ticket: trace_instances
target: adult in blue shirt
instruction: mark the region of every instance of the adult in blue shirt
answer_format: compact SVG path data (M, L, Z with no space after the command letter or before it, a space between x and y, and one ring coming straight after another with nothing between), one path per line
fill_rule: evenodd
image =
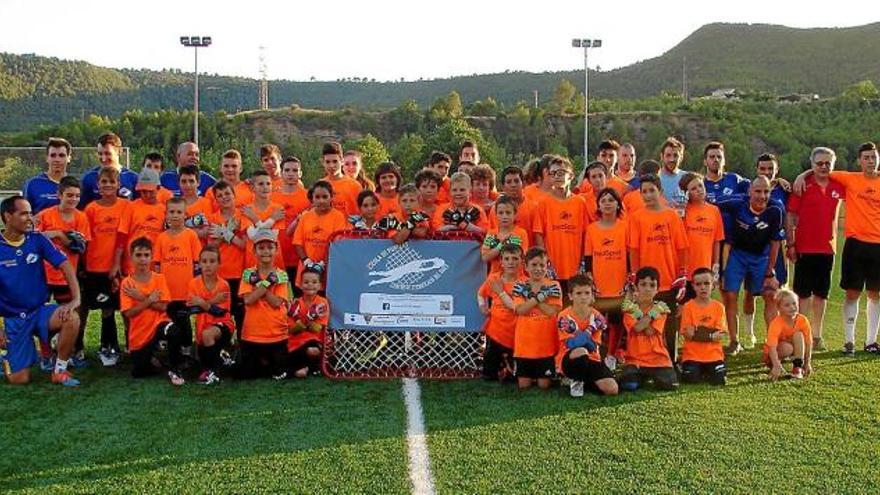
M190 165L199 168L200 158L198 145L192 142L184 142L178 146L175 157L178 167L174 170L164 172L160 178L160 183L161 187L170 191L176 196L180 196L179 177L179 168ZM198 186L199 196L204 196L209 189L217 182L216 179L205 171L200 170L199 175L199 184Z
M46 155L47 171L27 180L22 189L23 195L31 205L34 215L45 209L55 206L59 204L58 187L61 178L67 175L67 168L72 158L72 148L69 142L63 138L49 137L46 149Z
M729 240L731 248L724 272L722 287L723 298L726 309L730 343L726 351L730 354L736 354L742 350L738 337L738 292L745 283L746 290L753 294L762 294L765 302L764 317L767 324L775 317L776 312L773 298L775 291L779 286L774 267L779 254L780 242L785 238L784 229L784 213L781 205L770 199L771 180L759 175L751 184L748 196L732 196L716 203L720 210L729 212L734 219L732 236Z
M30 368L37 360L38 356L33 339L35 335L43 342L48 342L53 333L59 333L56 362L51 377L52 382L66 386L78 386L79 382L67 370L79 329L80 320L77 311L80 301L80 289L73 266L44 234L33 232L33 216L31 206L23 196L17 195L4 199L0 204L0 212L5 228L0 236L0 316L4 318L5 328L0 329L0 346L6 347L9 370L8 381L14 384L24 384L30 382ZM71 301L62 305L48 303L50 292L46 281L44 261L61 270L70 289Z
M130 200L135 198L135 189L138 178L138 174L128 169L123 169L119 161L120 154L122 150L122 139L111 131L100 136L97 143L97 157L100 165L89 170L82 178L81 198L79 208L83 209L90 203L100 197L98 185L98 173L101 168L113 167L120 172L119 179L120 186L118 192L119 197Z
M664 195L668 203L669 207L675 209L682 217L687 201L686 194L679 186L680 181L685 172L679 168L684 157L685 145L680 141L673 137L668 137L661 147L661 151L660 155L662 166L661 170L659 174Z
M732 195L740 194L744 195L748 193L750 181L736 173L725 171L726 162L724 144L713 140L704 147L703 160L706 171L704 181L704 185L706 189L706 201L714 204L717 200L726 198ZM728 231L728 225L725 225L725 235Z

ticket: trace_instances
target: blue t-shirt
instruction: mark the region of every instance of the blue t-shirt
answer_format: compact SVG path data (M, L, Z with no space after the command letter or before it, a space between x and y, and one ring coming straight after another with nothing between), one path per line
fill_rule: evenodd
M98 174L101 167L94 167L85 174L82 179L81 198L79 205L79 209L84 209L89 203L100 198L100 194L98 184ZM117 195L122 198L131 200L136 198L135 191L138 180L138 174L130 169L121 169L119 177L120 186Z
M663 189L663 193L671 208L679 210L683 210L687 202L686 193L680 189L679 183L681 178L686 172L680 169L673 173L669 173L665 168L659 172L659 176Z
M163 172L160 178L160 183L163 188L169 190L176 196L180 196L179 177L177 170ZM204 196L206 193L217 181L213 176L204 171L200 171L199 184L198 186L199 196Z
M51 179L46 172L40 174L27 180L22 189L22 195L27 199L31 206L33 214L36 215L41 211L50 208L59 204L58 189L59 183Z
M785 237L783 226L784 212L781 204L771 199L765 209L759 213L752 212L748 196L733 195L725 199L717 202L716 206L723 211L729 212L733 219L732 228L732 235L726 240L732 243L733 248L759 255L765 255L769 253L769 247L772 240L782 241Z
M751 182L746 178L732 172L728 172L723 174L719 180L713 181L707 178L704 179L704 184L706 191L706 200L714 205L717 201L726 199L733 195L747 195ZM725 240L731 239L733 234L733 217L728 211L721 210L725 236Z
M5 238L0 235L0 317L20 317L22 313L30 313L46 303L50 296L45 274L44 260L56 268L68 258L54 246L50 240L40 233L29 232L25 234L23 245L17 246L10 245Z

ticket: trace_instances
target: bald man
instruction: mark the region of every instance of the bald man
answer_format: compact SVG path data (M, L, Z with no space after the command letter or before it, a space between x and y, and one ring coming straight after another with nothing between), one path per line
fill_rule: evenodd
M198 145L193 142L184 142L179 145L175 157L178 167L174 170L164 172L160 178L160 183L163 188L169 190L176 196L180 196L179 181L179 168L190 165L199 167L200 158ZM200 170L199 175L199 184L198 186L199 196L204 196L207 191L216 183L216 179L205 171Z

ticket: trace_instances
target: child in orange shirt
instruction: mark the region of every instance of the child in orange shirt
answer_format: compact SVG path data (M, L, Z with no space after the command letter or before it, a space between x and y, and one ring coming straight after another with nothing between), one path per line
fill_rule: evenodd
M379 199L373 191L367 189L360 192L357 198L357 203L359 211L359 215L350 215L347 219L352 230L359 230L372 231L378 228L378 218L377 214L380 209L380 204Z
M384 162L379 164L374 175L377 196L380 204L379 212L377 214L377 218L383 218L390 214L401 212L398 196L399 188L403 185L401 172L399 167L392 162Z
M768 334L763 353L764 362L770 369L769 378L774 381L778 379L784 371L782 367L782 361L788 358L792 358L791 377L799 380L812 374L812 349L811 326L805 315L799 313L799 301L795 293L787 289L782 289L776 292L775 301L777 306L778 314L771 322L768 330Z
M699 174L688 172L683 175L679 182L680 188L687 194L688 202L685 208L684 224L689 246L688 262L692 267L710 267L717 281L720 271L720 261L721 245L725 238L723 221L719 208L712 204L706 202L706 189L703 176Z
M248 221L243 230L248 231L258 229L269 229L281 232L286 229L284 208L280 205L271 201L272 184L270 175L264 170L257 170L251 174L251 182L253 186L254 196L253 202L241 208L242 214ZM253 247L248 239L245 248L245 266L252 266L256 264ZM285 263L280 248L276 253L275 265L279 268L285 268Z
M43 233L60 250L65 254L76 272L80 255L85 252L91 236L87 215L77 209L80 199L81 188L79 181L74 177L68 176L61 179L58 186L58 197L60 201L58 205L41 211L34 219L35 230ZM45 261L46 278L50 291L57 302L62 304L71 301L71 295L65 279L60 270L56 269L49 263Z
M241 276L244 266L246 241L244 237L245 220L236 205L236 190L223 180L219 180L211 189L217 202L219 209L208 217L210 223L208 241L208 245L218 248L219 255L223 260L218 271L219 276L228 283L231 296L231 310L237 331L240 335L244 317L244 306L238 293Z
M76 346L75 361L83 357L83 336L89 310L101 309L101 330L100 347L98 355L104 366L114 366L118 363L120 352L116 322L115 311L119 309L119 279L110 276L116 257L117 244L125 245L124 240L120 240L119 227L121 221L130 205L129 201L118 197L119 181L119 171L110 167L103 167L98 174L98 184L100 197L86 206L85 213L88 219L91 233L85 256L85 272L82 276L81 285L83 292L83 301L80 314L81 330Z
M439 175L432 170L428 169L423 169L414 175L414 182L419 194L419 209L432 217L436 211L439 204L444 204L448 201L441 201L437 194L441 186L442 180ZM448 190L446 195L448 198Z
M654 301L661 275L655 268L648 266L639 269L636 274L636 287L635 300L626 300L623 304L623 323L628 335L624 357L625 363L619 381L620 388L629 391L635 391L646 381L653 381L654 387L661 390L674 390L678 388L678 379L664 339L664 328L669 310L668 306L661 301Z
M160 341L166 341L167 345L169 364L168 377L172 385L179 386L186 383L180 371L182 334L180 330L170 320L167 314L167 304L171 298L164 275L152 272L152 242L143 236L132 241L129 254L134 266L134 272L121 282L121 308L123 316L129 320L129 348L131 352L132 368L132 377L139 378L157 374L159 370L154 367L153 361L160 348Z
M334 194L333 186L327 181L321 180L310 187L308 196L313 206L302 215L294 233L293 244L299 258L298 274L306 268L315 268L324 275L326 272L330 240L334 233L345 230L348 225L344 214L332 206ZM300 279L295 283L299 285Z
M600 347L603 332L607 329L607 321L592 305L594 300L593 281L587 276L580 274L569 279L569 297L571 305L558 314L557 321L559 348L556 359L557 372L570 379L570 396L575 397L583 397L585 384L602 395L618 395L618 386L612 372L604 363L600 354Z
M326 175L321 180L325 181L331 184L334 191L332 206L345 215L357 214L356 198L363 188L357 181L346 176L341 169L344 161L342 146L337 142L330 142L323 145L322 154L322 162Z
M484 379L504 381L513 377L514 365L513 361L514 333L517 318L516 307L511 295L514 286L522 276L522 265L523 252L520 245L509 243L500 247L498 256L500 268L498 272L491 273L479 289L477 297L480 311L487 316L483 330L486 336L486 346L484 354L482 375Z
M185 214L185 227L194 230L200 239L206 239L208 227L207 216L213 212L214 208L209 199L199 196L199 190L200 172L197 166L193 165L188 165L179 168L178 177L180 193L179 197L184 200Z
M220 165L221 180L228 184L235 191L235 206L238 208L250 204L253 200L253 193L249 183L241 179L242 167L242 157L240 152L234 149L230 149L223 154ZM205 193L204 197L210 204L212 212L217 210L219 207L213 187Z
M485 215L489 215L488 214L498 196L496 189L496 175L494 170L489 166L485 164L478 164L469 173L472 183L471 201L482 209Z
M681 359L681 367L682 381L689 383L696 383L704 380L713 385L726 385L726 368L721 340L727 332L727 325L724 304L711 298L715 275L711 269L704 267L695 270L692 276L692 283L695 294L695 298L682 305L682 317L681 332L685 339Z
M157 191L161 182L158 173L151 169L143 169L139 175L136 190L140 197L136 200L129 203L124 216L120 220L118 227L117 243L113 267L110 271L111 277L115 278L123 274L129 274L133 269L131 261L125 256L130 248L130 243L136 238L145 237L154 243L157 237L164 229L165 205L158 201Z
M452 162L451 156L445 153L437 151L433 151L423 169L423 171L429 171L435 174L437 187L435 191L434 200L439 204L447 203L450 199L450 184L449 173ZM417 179L420 174L416 173L415 183L418 188L422 190L421 182Z
M202 371L198 380L201 385L212 385L220 382L219 371L222 362L220 353L231 344L235 326L230 312L231 306L230 287L228 283L218 276L218 268L221 260L219 250L215 247L209 246L202 249L199 258L200 275L189 282L187 306L191 312L196 314L196 344L198 348L198 356L202 366Z
M398 196L400 204L400 213L391 214L381 219L378 224L378 229L386 231L395 244L402 244L410 238L423 238L427 236L430 230L430 221L428 215L420 208L419 193L413 184L406 184L400 190Z
M486 217L480 207L470 202L471 186L471 179L466 173L456 172L450 179L450 192L451 202L437 208L432 219L432 227L439 232L458 230L462 230L480 235L485 235L488 225Z
M306 378L309 373L319 374L321 369L321 359L324 337L324 333L329 321L329 307L326 299L317 294L322 290L321 278L322 274L314 269L306 268L302 274L301 285L302 296L291 303L289 314L289 336L287 344L288 356L288 373L298 378Z
M239 294L243 299L246 309L240 344L241 356L241 377L246 378L255 378L261 376L270 376L277 381L287 378L285 367L287 359L289 284L286 271L275 267L274 261L277 251L277 230L257 229L250 234L258 264L243 271Z
M525 256L527 279L515 284L513 291L517 317L515 328L514 353L518 385L520 389L530 388L535 381L541 389L549 389L555 368L554 358L557 352L558 339L557 338L556 315L562 308L562 292L558 282L547 277L547 255L543 248L534 247L527 252Z
M299 259L293 246L292 239L300 215L311 206L307 191L303 186L301 181L303 166L299 159L294 156L287 156L281 164L281 186L270 194L270 201L283 207L285 228L279 231L279 243L281 247L282 256L289 279L296 280L296 269Z
M500 259L500 251L504 245L511 244L519 245L524 252L529 249L529 236L525 230L515 224L517 209L517 204L515 200L507 196L501 196L495 204L495 211L499 227L489 229L481 248L481 256L484 262L490 263L490 273L501 272Z

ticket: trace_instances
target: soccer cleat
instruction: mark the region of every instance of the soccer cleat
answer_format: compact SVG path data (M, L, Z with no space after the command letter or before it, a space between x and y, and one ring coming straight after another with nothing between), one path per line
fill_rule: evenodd
M220 377L210 370L205 370L199 375L198 383L202 385L207 385L205 386L216 384L220 382Z
M118 351L112 348L101 348L98 353L98 357L104 367L113 367L117 364L119 359L119 355Z
M813 340L813 350L819 352L826 351L827 347L822 337L814 337Z
M278 375L277 375L272 376L272 379L276 381L282 381L286 379L287 377L287 373L285 372L283 372Z
M57 373L53 372L51 376L51 381L55 384L59 384L66 387L77 387L80 385L80 381L73 377L68 371L63 371L65 372Z
M742 348L747 350L751 350L755 348L757 341L756 335L754 333L750 333L747 337L742 344Z
M88 366L88 361L86 360L84 351L80 350L72 355L70 358L70 365L75 368L78 369L84 368Z
M178 373L169 369L168 373L168 377L172 385L177 386L181 386L185 384L184 378Z
M572 397L579 398L584 396L584 382L577 380L572 380L570 384L570 396Z
M874 354L880 353L880 344L879 344L875 342L874 343L868 344L864 346L864 351Z
M725 354L730 356L734 356L738 354L743 351L743 348L738 341L732 341L726 346L724 350Z
M52 373L54 369L55 361L54 356L40 356L40 368L42 372L47 373Z
M224 349L220 351L220 355L221 361L223 366L228 368L232 367L236 364L235 360L228 350Z
M791 377L795 379L803 379L804 377L803 369L800 367L795 366L794 368L793 366L791 373Z
M851 342L846 342L843 348L843 352L844 356L849 357L854 357L855 355L855 348L853 343Z

